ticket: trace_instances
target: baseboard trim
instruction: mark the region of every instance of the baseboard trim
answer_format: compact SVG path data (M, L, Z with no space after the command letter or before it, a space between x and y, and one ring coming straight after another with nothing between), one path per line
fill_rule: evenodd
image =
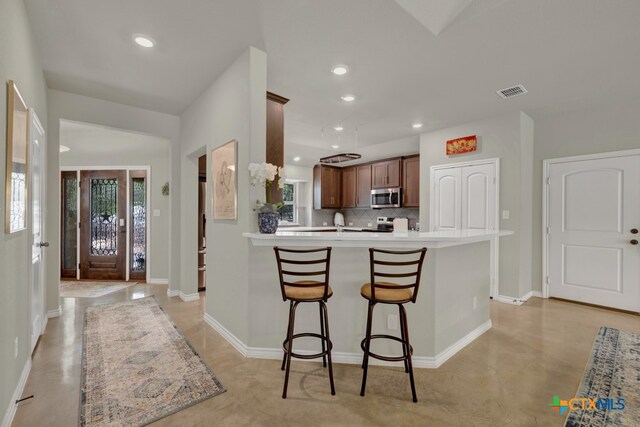
M60 305L57 309L48 311L47 314L47 318L51 318L60 317L61 315L61 307Z
M246 357L248 353L247 346L232 333L228 330L211 316L207 312L204 315L204 321L212 328L217 332L230 344L241 354ZM269 358L268 356L263 358Z
M492 321L489 319L472 331L440 353L435 358L435 368L439 367L453 356L464 348L487 331L492 328Z
M11 425L17 409L16 401L20 399L22 395L30 372L31 366L31 358L29 357L23 369L17 385L11 398L8 408L6 412L2 423L2 427L10 427Z
M200 299L200 297L198 293L190 294L185 294L184 292L180 291L179 295L182 301L187 302L196 301Z
M417 368L421 368L434 369L439 367L464 348L487 331L492 328L492 322L490 319L475 329L434 357L418 356L412 358L413 366ZM245 344L211 316L207 312L204 315L204 321L216 331L240 353L245 357L260 359L281 360L283 356L283 350L280 348L271 348L249 347ZM333 362L347 364L362 364L362 353L358 353L338 352L334 351L332 355ZM369 364L379 366L398 366L398 362L389 362L376 359L370 358ZM307 350L296 350L296 353L305 354L311 354L315 351ZM300 361L314 361L314 359L300 359Z
M493 298L493 300L498 302L510 304L519 306L523 304L525 301L521 300L520 298L516 298L508 296L499 295L499 296Z
M531 295L532 297L545 298L543 295L542 291L531 291Z
M167 296L170 297L175 297L180 296L180 292L179 290L175 290L167 288Z
M147 282L149 284L168 285L169 282L168 279L164 278L149 278Z

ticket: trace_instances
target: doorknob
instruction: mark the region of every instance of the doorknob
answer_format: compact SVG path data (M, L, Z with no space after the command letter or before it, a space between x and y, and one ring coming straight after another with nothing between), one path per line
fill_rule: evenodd
M638 234L638 229L634 228L629 231L633 234Z
M638 240L634 239L633 238L630 242L630 244L635 245L637 245L639 243Z
M50 243L49 245L49 242L40 242L39 245L41 247L49 247Z

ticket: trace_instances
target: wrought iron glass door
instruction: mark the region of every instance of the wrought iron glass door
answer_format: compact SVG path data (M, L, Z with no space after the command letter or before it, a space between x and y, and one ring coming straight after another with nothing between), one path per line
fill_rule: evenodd
M81 171L81 193L80 246L80 278L85 279L98 279L125 280L126 258L126 223L127 219L126 210L126 171Z

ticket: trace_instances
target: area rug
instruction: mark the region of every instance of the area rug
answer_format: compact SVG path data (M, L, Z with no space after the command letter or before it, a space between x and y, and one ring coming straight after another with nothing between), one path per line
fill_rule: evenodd
M601 327L595 340L590 361L587 366L576 397L589 399L585 409L581 409L581 403L573 403L580 410L574 410L570 407L565 427L640 426L640 334L621 331L613 328ZM597 399L593 407L589 408L589 403Z
M153 297L88 307L85 314L83 341L80 415L79 426L142 426L215 396L225 391L224 387L175 325L159 306Z
M97 282L75 281L64 281L60 283L60 297L73 298L94 298L99 297L124 289L137 283L138 282Z

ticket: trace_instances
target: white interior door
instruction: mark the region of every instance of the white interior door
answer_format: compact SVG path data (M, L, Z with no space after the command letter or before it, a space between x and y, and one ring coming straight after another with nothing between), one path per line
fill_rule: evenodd
M548 280L549 296L640 312L640 245L638 245L640 224L640 155L633 155L549 164L548 187Z
M495 168L493 164L481 164L466 166L461 168L461 228L466 229L494 230L497 226L496 219L496 189Z
M432 174L433 189L432 204L433 213L431 221L431 227L433 231L444 230L453 230L461 228L461 168L451 167L453 168L435 169Z
M46 164L45 136L44 131L34 111L31 109L29 130L30 140L30 154L29 158L31 199L32 229L32 255L30 299L31 341L31 351L33 351L40 335L43 333L44 315L44 276L43 247L49 244L44 242L44 216L43 218L45 178L44 168Z

